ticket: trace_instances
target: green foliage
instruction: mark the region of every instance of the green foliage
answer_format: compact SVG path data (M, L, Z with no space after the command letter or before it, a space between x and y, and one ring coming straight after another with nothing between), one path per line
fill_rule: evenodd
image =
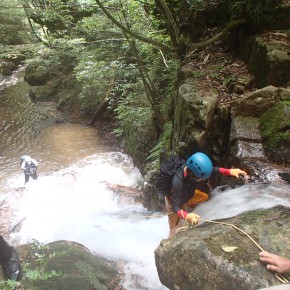
M271 0L226 0L214 3L210 0L187 0L187 4L188 3L192 12L197 11L203 10L208 9L206 10L211 10L214 4L218 10L212 15L215 16L219 11L223 14L218 15L219 19L225 21L229 21L233 19L242 18L246 19L251 23L258 24L262 21L262 17L265 12L271 12L273 8L278 7L284 0L279 0L275 1Z
M112 79L115 78L115 85L110 97L116 97L115 103L118 102L117 96L124 95L133 87L135 82L140 82L140 77L136 57L136 55L134 55L130 36L123 33L117 26L113 25L111 21L107 20L100 14L85 19L78 29L86 29L90 32L88 38L92 41L96 39L94 49L88 50L86 54L83 54L78 65L75 70L76 75L83 87L81 96L86 103L88 108L92 108L98 104L106 95ZM114 1L106 2L106 7L110 7L110 13L124 25L133 31L148 36L154 34L154 38L164 40L164 36L157 30L158 22L153 19L151 15L144 10L144 6L138 1ZM133 41L138 51L139 57L142 61L142 68L151 80L160 95L166 95L167 88L167 84L172 83L172 75L176 73L173 67L177 63L171 59L167 59L167 69L165 65L160 52L150 45L139 41ZM162 102L162 99L155 99L154 103ZM147 94L142 94L142 98L147 98ZM147 105L152 107L152 104L147 101ZM106 38L107 42L101 40Z
M23 279L32 280L40 280L45 281L51 278L57 277L61 277L63 275L59 272L54 270L52 270L48 272L45 271L45 267L47 263L48 255L47 256L48 248L48 247L40 243L36 240L33 240L33 242L31 246L31 252L34 252L33 267L30 263L26 263L23 265L23 269L24 275Z
M109 44L114 51L114 47L119 48L121 43L121 42L125 40L122 33L121 33L120 29L116 28L103 14L94 14L90 17L86 17L80 22L78 22L75 28L72 32L71 37L82 37L88 42L97 47L103 47L107 51Z
M90 111L95 110L100 102L106 97L112 97L112 95L107 96L108 92L110 88L113 84L115 79L118 79L118 75L123 75L123 77L126 77L126 73L124 71L124 63L113 59L112 54L111 57L108 51L102 51L97 48L88 51L82 54L77 65L74 70L77 79L81 85L81 91L80 98L83 103L83 109ZM116 82L118 85L118 80Z
M83 48L76 43L81 40L72 39L74 40L61 39L51 39L51 47L43 47L34 55L33 59L28 59L26 63L38 63L48 68L51 74L56 73L59 71L62 73L69 72L71 71L76 61L77 57Z
M171 151L172 131L172 124L173 123L169 122L164 125L164 126L162 135L160 136L156 145L150 150L149 155L146 160L147 166L146 171L157 170L160 166L160 158L161 154L167 153Z
M41 38L46 38L50 33L58 37L64 37L68 35L72 34L77 24L86 16L92 14L92 7L89 5L84 3L82 4L77 0L52 0L45 2L41 0L20 0L25 8L26 15L30 19L33 26L34 32Z
M2 0L0 6L1 4L0 11L0 43L7 45L13 45L27 43L31 40L29 33L29 29L27 20L24 12L18 0Z
M119 128L114 132L119 136L125 137L126 142L126 146L129 151L134 156L144 157L151 147L155 139L154 124L153 125L152 111L149 106L146 100L142 94L144 94L140 85L136 84L135 89L140 91L138 93L134 92L129 93L126 97L121 98L118 102L118 106L115 110L119 124Z
M62 275L61 273L54 270L53 270L49 272L45 272L42 270L33 270L26 267L28 265L25 265L25 279L38 281L40 280L45 281L51 278L61 277Z
M16 288L18 285L20 283L14 280L7 280L5 281L0 281L0 289L3 290L12 290L16 289Z

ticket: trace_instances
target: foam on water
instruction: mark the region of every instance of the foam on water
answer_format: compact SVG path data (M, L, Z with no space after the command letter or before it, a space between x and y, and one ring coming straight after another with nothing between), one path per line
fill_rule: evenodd
M130 158L118 152L96 154L80 160L77 164L54 173L39 177L37 181L31 180L20 194L16 191L16 196L12 194L8 197L19 221L24 219L20 232L15 234L19 236L23 244L35 239L42 243L46 243L63 239L75 241L83 244L93 252L100 254L109 259L125 261L124 269L125 273L124 288L130 290L142 289L151 290L168 289L160 284L155 264L154 252L162 239L167 238L168 232L167 216L162 214L154 217L140 204L134 202L120 203L119 198L107 185L108 183L132 187L136 187L142 183L143 179L139 171L134 167ZM204 219L210 220L234 216L245 211L261 208L267 208L281 204L290 207L290 187L286 185L250 184L234 189L216 188L209 201L196 207L194 211ZM7 183L12 189L23 182L23 175L20 174L11 178Z
M159 281L154 258L154 251L162 239L167 237L168 228L166 215L147 218L146 215L150 214L142 205L134 203L120 203L117 195L106 187L106 184L115 184L132 187L142 184L143 180L139 171L133 166L130 158L120 153L113 152L94 155L80 161L76 165L46 176L40 176L37 181L29 181L17 201L11 194L10 198L18 220L24 219L20 232L13 235L20 237L22 243L30 242L35 239L42 243L46 243L62 239L80 242L92 251L112 260L121 260L126 262L124 270L126 275L124 282L124 287L129 290L144 289L166 289ZM10 180L10 186L14 188L18 184L23 182L23 176L19 175Z
M219 187L214 190L209 201L203 204L201 204L193 211L200 215L201 215L203 219L211 220L216 219L232 217L249 210L252 210L264 208L269 208L278 205L282 205L290 207L290 186L281 184L277 185L264 183L252 183L233 189L224 189L223 187Z

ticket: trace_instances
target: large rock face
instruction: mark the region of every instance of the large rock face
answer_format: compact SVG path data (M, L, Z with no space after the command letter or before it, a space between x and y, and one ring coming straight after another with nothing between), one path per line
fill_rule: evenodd
M282 86L288 83L290 79L289 78L290 61L289 54L289 45L290 43L288 39L286 33L282 33L278 31L273 34L262 33L264 34L250 38L245 46L245 58L248 63L249 69L254 73L256 82L258 87L261 88L268 85Z
M290 121L290 89L279 88L272 86L268 86L247 94L234 105L233 112L233 120L231 126L230 140L232 147L232 155L241 158L268 158L272 161L282 164L290 165L289 149L290 139L289 127Z
M175 103L175 115L174 132L176 132L173 142L179 143L176 140L184 140L185 144L190 144L194 143L199 145L200 147L206 137L206 133L209 129L212 119L218 100L218 95L217 91L213 89L208 91L200 90L197 83L193 80L184 84L179 87L178 92L178 96ZM177 148L179 144L175 144Z
M162 283L170 289L179 290L187 290L191 289L198 290L220 289L225 290L253 290L274 285L281 283L274 274L266 270L266 266L259 262L258 254L262 249L272 251L285 256L290 257L290 230L289 226L290 220L290 208L279 206L271 209L251 211L235 217L218 221L226 224L206 222L199 226L192 229L183 229L176 236L169 240L163 240L155 251L155 259L159 277ZM235 250L227 252L231 247L237 247ZM227 224L234 225L244 232L244 233L232 226Z

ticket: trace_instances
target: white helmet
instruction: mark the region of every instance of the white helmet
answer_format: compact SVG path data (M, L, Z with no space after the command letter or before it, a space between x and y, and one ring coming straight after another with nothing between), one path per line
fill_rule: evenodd
M22 163L24 161L29 163L33 160L30 159L32 158L26 155L24 155L20 158Z

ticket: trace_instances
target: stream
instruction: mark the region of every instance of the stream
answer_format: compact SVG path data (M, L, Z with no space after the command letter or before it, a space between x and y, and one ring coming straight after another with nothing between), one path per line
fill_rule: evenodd
M167 238L168 232L167 216L159 213L153 214L140 204L133 201L125 202L108 185L119 185L131 188L141 188L144 179L130 157L118 150L117 146L101 132L94 128L66 122L56 122L56 118L66 119L51 103L34 104L29 100L27 87L23 82L21 69L14 78L1 79L0 96L1 101L0 116L0 163L2 171L0 178L0 201L6 200L12 212L11 228L16 228L9 236L9 240L12 245L27 243L35 240L44 243L65 239L81 243L93 252L115 261L123 261L125 276L122 287L129 290L160 290L167 289L159 281L154 258L154 251L162 239ZM249 184L236 189L216 188L210 201L197 207L195 211L205 219L213 219L233 216L250 209L265 208L280 204L290 207L290 185ZM38 180L31 180L24 186L24 176L20 169L20 157L25 154L39 161Z

